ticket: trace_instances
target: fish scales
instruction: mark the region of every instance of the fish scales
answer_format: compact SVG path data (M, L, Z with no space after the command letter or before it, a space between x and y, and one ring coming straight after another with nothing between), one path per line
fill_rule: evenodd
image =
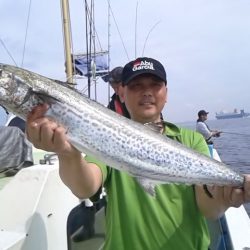
M0 103L10 111L26 120L27 115L37 103L48 102L50 106L46 114L67 129L69 138L72 144L81 151L94 156L108 165L121 171L125 171L139 179L154 183L171 183L194 184L223 185L242 186L244 177L234 171L223 163L214 160L190 149L181 144L153 131L149 128L143 125L121 116L63 84L56 81L26 70L12 66L0 64ZM25 97L30 97L24 102Z

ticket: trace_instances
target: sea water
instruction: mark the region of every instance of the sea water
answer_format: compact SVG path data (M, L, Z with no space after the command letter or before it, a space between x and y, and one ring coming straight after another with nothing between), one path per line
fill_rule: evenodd
M213 138L214 146L220 156L222 161L230 166L235 170L243 174L250 174L250 117L245 118L241 118L218 120L207 120L207 123L210 129L215 129L223 132L219 138ZM183 123L179 126L195 129L196 121L193 122ZM247 211L250 217L250 204L246 204L245 207Z

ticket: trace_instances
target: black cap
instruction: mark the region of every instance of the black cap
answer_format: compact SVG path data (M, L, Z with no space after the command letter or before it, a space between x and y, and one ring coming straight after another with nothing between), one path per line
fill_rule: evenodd
M167 83L167 79L165 70L162 64L158 61L154 59L145 57L140 57L130 62L125 65L122 74L122 82L123 86L128 84L131 80L140 75L145 74L150 74L154 75L158 77L165 82L165 85Z
M200 110L198 113L198 115L199 117L203 115L206 115L210 112L206 112L205 110Z
M115 67L109 74L108 80L110 84L115 83L120 83L122 80L122 75L123 67Z

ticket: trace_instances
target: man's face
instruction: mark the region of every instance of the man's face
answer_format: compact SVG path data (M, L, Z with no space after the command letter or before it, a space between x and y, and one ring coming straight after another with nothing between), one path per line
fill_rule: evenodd
M143 75L135 78L127 85L123 89L121 96L129 112L132 119L139 122L143 123L160 121L160 115L162 111L167 100L167 89L164 82L158 78L152 75Z
M206 121L207 119L207 115L201 115L201 119L202 121Z

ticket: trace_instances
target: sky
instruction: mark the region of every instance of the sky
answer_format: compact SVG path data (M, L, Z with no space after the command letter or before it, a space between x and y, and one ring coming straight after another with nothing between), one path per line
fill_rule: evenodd
M175 122L196 121L198 110L203 109L209 112L209 119L215 119L215 111L232 111L236 108L250 112L250 20L250 0L244 0L205 0L142 0L138 1L126 0L109 0L112 11L110 15L110 35L108 35L108 0L95 0L94 5L95 12L96 44L97 50L110 50L110 68L124 65L129 61L140 56L152 57L158 60L165 66L168 82L168 100L163 112L165 120ZM0 63L14 64L13 59L17 65L48 77L65 81L63 40L60 1L0 0ZM74 53L82 53L86 52L85 27L85 9L83 0L70 1L70 9L73 47ZM97 85L97 101L105 105L108 103L108 84L98 78ZM81 89L85 88L86 80L80 80L78 88ZM5 118L4 113L0 110L0 124ZM27 22L30 2L30 11L29 22ZM26 26L27 30L26 44L25 42Z

